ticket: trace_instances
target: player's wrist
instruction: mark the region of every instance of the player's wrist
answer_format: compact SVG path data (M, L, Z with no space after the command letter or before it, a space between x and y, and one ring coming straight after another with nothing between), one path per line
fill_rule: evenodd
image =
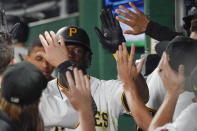
M93 112L92 109L91 104L87 104L83 103L84 104L82 108L81 106L78 111L79 114L87 113L88 112Z

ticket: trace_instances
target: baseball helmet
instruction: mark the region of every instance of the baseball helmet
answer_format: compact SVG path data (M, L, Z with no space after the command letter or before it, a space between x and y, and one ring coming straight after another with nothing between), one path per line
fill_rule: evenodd
M90 41L88 36L86 32L86 31L81 28L74 26L70 26L66 27L63 27L58 30L56 34L58 41L59 43L60 41L60 36L63 36L65 44L68 45L76 45L81 46L85 49L85 53L83 57L82 58L83 64L78 66L78 68L83 70L84 73L86 73L86 69L90 67L91 63L92 53L90 46Z
M68 44L74 44L79 45L84 47L92 53L90 46L90 41L88 36L86 32L86 31L81 28L74 26L70 26L66 27L63 27L57 31L56 35L59 42L60 42L60 36L63 36L64 40L65 43Z

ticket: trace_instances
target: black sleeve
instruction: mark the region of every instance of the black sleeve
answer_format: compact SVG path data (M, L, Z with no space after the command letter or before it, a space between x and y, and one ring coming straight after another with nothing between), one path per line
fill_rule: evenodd
M165 40L169 41L171 40L178 35L183 35L180 33L172 31L168 28L165 26L163 26L155 22L151 21L150 21L147 26L145 33L151 37L159 41L167 41Z

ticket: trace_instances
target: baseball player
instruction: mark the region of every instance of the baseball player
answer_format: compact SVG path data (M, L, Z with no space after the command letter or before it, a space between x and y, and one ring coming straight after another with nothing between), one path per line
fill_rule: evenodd
M28 52L26 56L25 55L25 60L32 63L33 64L42 71L43 74L47 79L49 81L53 79L54 79L51 75L53 71L54 67L47 62L43 57L38 54L38 52L43 52L44 50L44 49L39 39L34 39L31 43L28 48Z
M194 95L188 96L190 98L187 98L187 94L184 96L176 97L183 91L181 90L176 90L177 87L175 80L178 79L179 72L174 72L176 71L183 70L178 68L180 64L184 65L184 72L180 74L185 76L189 76L192 70L197 64L196 57L195 59L196 53L196 41L186 37L177 37L170 42L168 48L167 46L168 57L170 61L170 67L168 64L168 68L173 68L173 70L167 69L166 65L160 66L158 71L160 75L161 76L163 68L165 68L165 72L170 72L165 74L165 79L164 78L164 76L163 76L166 92L164 101L162 101L165 106L166 104L166 107L161 106L159 107L164 109L162 111L167 115L163 115L163 119L165 120L162 121L169 120L173 120L172 118L174 111L171 110L172 106L168 107L167 106L166 102L176 103L177 102L173 102L178 99L178 106L176 106L175 111L175 113L178 107L177 115L178 113L188 107L183 107L187 104L183 103L189 101L187 102L193 103L192 100L195 96ZM144 129L144 130L148 130L149 125L152 120L152 117L146 109L145 105L143 104L138 96L138 93L135 91L137 87L135 83L135 82L130 81L129 83L128 78L128 77L132 79L134 73L132 72L136 66L132 66L131 69L126 67L124 61L127 57L127 54L123 56L120 56L121 53L116 53L118 57L117 64L118 62L118 70L120 78L124 83L124 87L126 96L128 101L129 108L132 109L131 112L138 125ZM184 87L185 85L185 89L188 90L191 86L187 84L183 83L181 83L183 81L187 82L187 78L181 81L178 85L178 86ZM162 59L161 63L167 63L168 59L163 62L163 56ZM123 51L122 52L125 52L126 48L125 44L123 47ZM130 60L128 64L129 68L132 64L129 65ZM159 109L159 113L161 114L161 109ZM121 52L121 47L120 49L119 47L119 52ZM134 53L134 50L130 51ZM133 58L133 55L131 55L131 58ZM167 58L167 55L165 55L165 58ZM171 79L167 81L166 79L170 79L169 78ZM168 97L171 96L170 98L165 98ZM162 119L158 119L161 121ZM174 105L173 108L175 107Z
M170 67L167 61L168 61L168 59L165 54L162 58L164 58L163 59L159 67L160 69L164 69L163 71L159 73L168 91L167 95L166 95L163 103L155 117L153 119L149 128L149 130L154 130L159 131L163 130L178 131L183 131L187 130L192 131L196 131L197 129L196 120L197 122L197 113L196 115L197 106L196 95L193 99L193 100L192 104L182 111L180 115L173 121L171 122L169 118L171 118L172 116L171 112L173 112L178 97L180 97L178 93L183 89L184 81L184 72L182 73L181 74L182 70L179 66L179 74L175 74L173 70ZM194 93L196 94L196 83L197 73L197 69L196 66L189 77L191 81L191 85L193 88ZM166 110L167 108L169 112L164 111ZM167 118L163 118L167 116L168 114L168 118ZM165 77L168 75L170 77ZM173 81L173 86L172 84Z
M91 57L92 53L91 51L89 39L87 33L82 29L75 26L71 26L59 29L58 33L57 40L54 32L45 32L45 37L42 35L40 35L40 39L45 49L45 53L41 53L41 55L50 62L53 66L61 68L60 70L72 69L70 68L75 67L81 69L85 73L91 62ZM90 76L91 94L95 103L96 107L95 115L95 126L97 131L116 131L118 128L118 119L121 114L128 113L126 101L124 95L122 86L122 82L118 80L110 80L106 81L104 80L100 80L94 77ZM63 128L58 128L54 126L70 128L76 128L79 130L80 121L76 111L73 108L69 102L67 97L61 92L61 88L67 88L65 80L61 76L60 72L58 79L53 80L49 82L47 87L42 96L39 108L45 124L46 130L63 130ZM48 44L46 43L53 43L58 44L59 39L64 39L66 46L67 50L62 48L58 48L57 46L53 46L53 48L47 49L46 48ZM139 87L139 92L141 92L141 96L144 101L147 101L147 94L143 94L147 88ZM66 56L69 58L70 63L64 63ZM59 64L53 64L57 62Z

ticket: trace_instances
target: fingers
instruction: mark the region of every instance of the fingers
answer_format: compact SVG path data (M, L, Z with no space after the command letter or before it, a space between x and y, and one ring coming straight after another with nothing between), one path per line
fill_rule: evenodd
M160 61L158 66L159 70L159 74L161 72L160 69L162 69L164 61L164 53L163 53Z
M108 8L107 11L107 15L109 19L110 23L111 26L115 26L115 23L114 18L112 12L110 8Z
M70 96L70 94L68 90L64 88L60 90L69 98Z
M95 27L95 31L97 35L98 36L101 43L101 44L105 43L105 38L103 34L100 30L99 28Z
M116 18L117 20L130 26L130 21L129 21L118 16L116 16Z
M145 58L142 58L140 61L140 62L137 67L137 73L141 73L145 60Z
M178 71L178 75L182 76L183 78L184 76L184 65L180 64L182 65L179 65Z
M116 19L117 14L115 14L114 19L115 25L116 27L120 27L121 28L119 21Z
M60 36L60 45L64 47L65 45L64 39L63 36ZM67 49L67 48L66 47L66 49Z
M118 62L121 63L123 62L122 53L123 55L122 50L122 46L120 44L118 48L118 52L117 59L118 57Z
M76 82L77 86L78 87L82 89L85 89L86 88L85 85L86 87L85 83L85 79L83 74L81 70L79 70L79 75L81 83L81 85L77 85L79 84L77 83Z
M127 48L125 42L122 43L123 53L123 59L125 63L128 63L128 53Z
M136 13L139 13L140 12L135 5L131 2L129 2L129 5L134 9Z
M102 12L101 17L102 15L102 19L101 19L103 23L104 21L105 25L107 28L111 26L111 24L108 16L107 13L106 9L105 8Z
M72 91L75 87L76 89L75 84L70 72L68 71L66 73L66 77L70 88Z
M116 13L117 13L122 16L128 19L128 20L131 19L132 19L131 16L117 9L116 8Z
M130 10L121 5L118 7L131 15L132 16L134 16L137 15Z
M77 83L77 89L80 84L81 86L81 81L78 69L76 68L74 68L74 73L75 83Z
M102 26L103 28L107 28L108 27L106 21L105 17L104 16L104 10L102 10L102 12L100 16L101 22L102 22Z
M167 56L166 52L164 52L161 59L158 68L159 66L159 71L158 69L159 74L162 74L164 75L162 76L168 77L169 73L173 73L171 72L175 73L173 69L171 67L168 61L168 54ZM159 75L161 76L163 75L161 75Z
M40 33L39 38L45 50L46 53L46 49L48 46L48 44L43 35L42 36Z
M136 63L134 63L135 51L135 46L136 45L132 44L131 49L129 61L129 65L130 67L134 64Z
M53 31L50 31L50 34L53 40L54 44L54 46L59 46L59 45L56 35Z
M49 31L45 31L45 34L44 32L46 40L48 44L48 45L53 46L55 46L53 40L48 32Z
M85 87L90 90L90 81L87 75L83 76L85 77L85 84L86 86Z

